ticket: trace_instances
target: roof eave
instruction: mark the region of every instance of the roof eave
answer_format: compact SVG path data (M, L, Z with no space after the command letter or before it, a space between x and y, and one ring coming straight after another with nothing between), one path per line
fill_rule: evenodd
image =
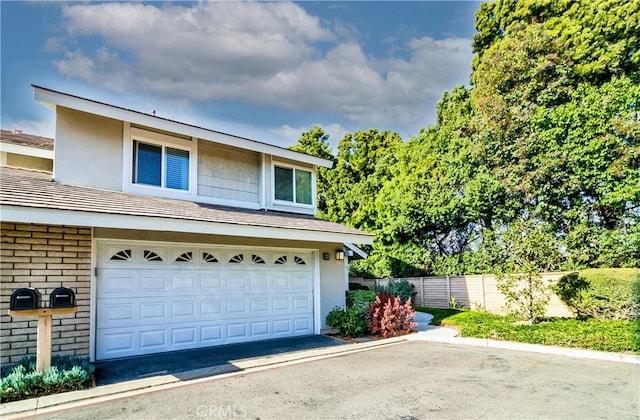
M241 148L320 167L331 168L334 163L330 160L321 158L293 151L288 149L249 139L207 129L176 121L158 117L140 112L56 91L32 84L35 99L47 106L55 110L58 105L64 107L145 126L218 143Z
M276 239L315 242L372 244L373 235L367 233L357 234L300 229L205 221L199 221L151 216L136 216L120 214L68 210L10 205L1 205L2 219L7 222L70 225L92 227L157 231L159 230L173 232L211 234L229 236Z

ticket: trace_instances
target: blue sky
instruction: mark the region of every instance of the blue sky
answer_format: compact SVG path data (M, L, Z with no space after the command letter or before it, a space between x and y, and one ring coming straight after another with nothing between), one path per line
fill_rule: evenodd
M1 2L1 123L3 129L22 129L26 132L54 137L54 112L33 100L32 84L145 112L156 111L156 115L283 146L293 145L301 133L318 124L324 128L334 148L345 133L372 128L397 131L406 140L435 121L435 105L443 91L468 82L472 56L470 44L474 31L474 13L480 3L459 1L365 2L169 2Z

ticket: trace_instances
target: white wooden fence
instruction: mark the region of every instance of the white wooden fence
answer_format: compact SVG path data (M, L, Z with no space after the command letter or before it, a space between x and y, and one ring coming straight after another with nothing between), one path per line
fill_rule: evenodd
M452 297L462 306L473 309L483 309L494 314L505 314L505 298L496 286L496 276L492 274L483 275L450 276L442 277L419 277L397 278L392 280L406 280L413 284L417 293L413 302L414 306L425 306L439 308L448 308ZM574 315L558 296L552 293L547 309L547 316L562 317L573 317ZM377 284L386 285L390 279L374 279L350 278L350 283L356 283L370 287ZM542 274L542 278L550 284L557 282L560 278L569 273L565 272L551 272Z

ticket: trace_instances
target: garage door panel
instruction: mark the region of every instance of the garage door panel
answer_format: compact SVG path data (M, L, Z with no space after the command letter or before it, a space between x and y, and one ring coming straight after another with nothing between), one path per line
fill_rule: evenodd
M263 298L259 298L257 299L252 299L250 300L250 304L251 312L255 314L256 313L265 313L269 311L269 299Z
M195 345L198 343L197 338L197 327L180 327L178 328L173 328L171 331L171 346L184 345Z
M313 276L311 253L302 251L257 251L237 248L222 251L214 247L196 246L172 246L132 242L121 245L107 245L111 256L118 254L115 259L110 259L102 245L99 258L103 265L98 269L96 349L97 360L160 352L301 335L313 334Z
M97 347L102 350L102 354L103 358L113 358L128 355L137 350L139 346L138 346L136 341L137 337L136 333L129 330L121 331L114 330L97 336Z
M214 300L204 300L200 302L200 316L214 317L222 315L222 302L218 298Z
M312 322L311 317L305 316L307 317L299 317L293 319L293 327L294 333L300 333L311 334L312 330Z
M221 322L217 324L208 324L200 326L200 337L201 343L205 346L212 346L218 344L222 344L224 339L223 330L223 326Z
M201 289L204 291L210 291L214 292L220 290L222 287L222 279L220 275L216 275L206 274L202 273L201 276Z
M173 301L171 304L171 316L176 319L180 322L184 320L184 318L193 318L199 315L196 311L196 302L192 301Z
M152 302L142 302L139 304L140 312L140 320L143 321L152 320L156 320L160 322L167 318L167 306L166 302L160 301L161 302L156 301Z
M175 293L189 294L196 293L196 275L191 275L175 274L171 276L172 284L172 288L171 290Z

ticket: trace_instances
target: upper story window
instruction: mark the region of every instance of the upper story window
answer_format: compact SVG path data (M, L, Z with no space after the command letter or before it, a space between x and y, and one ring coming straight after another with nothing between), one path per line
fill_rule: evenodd
M275 200L283 201L305 205L313 205L313 196L312 173L311 171L295 168L279 166L275 166L274 171L274 182Z
M128 172L123 187L123 191L169 197L184 198L186 194L193 194L194 171L197 148L191 140L149 131L130 126L128 140L124 145L124 170Z
M134 142L133 183L182 190L189 190L189 161L190 155L189 151L171 147L146 143L136 140Z

